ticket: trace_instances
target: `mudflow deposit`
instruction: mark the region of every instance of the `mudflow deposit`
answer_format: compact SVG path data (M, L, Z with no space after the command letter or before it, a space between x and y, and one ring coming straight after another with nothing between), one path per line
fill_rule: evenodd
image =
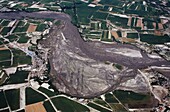
M148 68L149 66L153 66L170 65L170 63L161 58L150 58L146 53L142 51L138 48L132 45L126 44L108 44L100 42L87 42L82 39L76 27L72 24L69 19L62 20L62 25L58 26L54 25L51 29L50 34L45 38L47 39L39 41L39 45L43 49L49 49L48 56L50 67L50 76L52 83L58 90L70 95L73 96L88 98L100 95L106 92L115 90L115 89L123 87L123 89L129 89L139 92L145 92L149 91L149 85L146 80L139 71Z

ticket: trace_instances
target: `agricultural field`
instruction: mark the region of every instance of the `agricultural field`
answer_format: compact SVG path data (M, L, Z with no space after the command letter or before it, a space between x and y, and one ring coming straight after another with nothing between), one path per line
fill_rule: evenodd
M3 91L0 91L0 108L6 108L7 107L7 103L5 97L5 95Z
M20 44L23 46L27 47L30 44L32 36L30 36L30 34L35 33L37 33L41 36L40 34L49 27L47 23L43 23L47 20L36 20L30 19L26 20L15 20L5 19L1 19L0 24L1 29L0 31L0 35L4 36L2 37L0 37L0 45L3 47L0 47L0 67L8 67L12 66L12 67L24 64L31 64L31 57L26 54L20 48L20 50L16 48L15 49L11 49L7 47L5 47L9 45L9 43L12 43L12 45L15 43L17 43L17 46L20 46ZM52 20L48 20L48 22L50 21L54 21ZM38 34L34 34L36 35Z
M29 88L26 88L26 105L27 105L40 102L45 100L46 99L45 96L44 96L31 88L27 87Z
M11 54L10 50L1 50L0 53L0 60L1 62L4 61L12 59L11 58Z
M50 102L49 101L45 101L43 104L45 108L47 111L48 112L55 112L55 111Z
M71 112L80 111L89 112L90 111L87 107L80 104L76 102L65 97L59 96L60 97L53 98L52 101L56 107L58 109L62 111L63 112L69 112L67 111Z
M13 54L14 58L13 56L14 59L13 64L12 66L16 66L24 64L31 64L31 57L27 55L23 52L20 50L12 49Z
M113 104L117 104L117 101L114 97L113 99L113 95L110 95L109 97L109 93L105 95L105 98L107 99L103 100L102 98L95 98L91 103L90 101L87 105L91 107L96 109L97 110L101 111L102 110L104 112L112 112L113 110L114 109L110 106ZM118 109L116 110L114 111L116 111L120 110Z
M108 93L105 94L100 97L94 99L87 104L89 106L96 109L96 110L100 110L100 111L102 110L103 112L107 112L118 111L125 112L129 111L127 109L127 105L129 109L130 108L143 108L145 106L149 106L147 107L153 106L149 104L153 104L154 106L154 103L150 103L153 101L154 102L152 98L153 97L148 94L150 93L146 94L142 94L136 93L130 91L116 90L116 91Z
M127 38L138 39L139 38L138 33L127 33Z
M36 103L34 104L33 104L26 106L25 111L28 112L34 112L32 111L37 112L46 112L46 110L42 103Z
M8 76L4 70L0 70L0 85L4 84L8 78Z
M166 35L162 36L158 36L150 34L151 35L147 34L141 34L140 37L142 38L140 38L142 42L146 42L150 44L163 44L167 42L170 42L170 37Z
M11 74L8 80L7 80L5 84L14 84L24 83L28 82L26 81L28 77L29 73L29 71L18 71L18 70L14 73L16 74ZM18 79L18 77L19 77L19 78Z
M10 107L11 110L16 110L20 108L19 106L20 102L20 96L19 89L15 90L6 90L5 92L6 98Z
M38 88L38 90L44 93L49 97L56 96L57 94L43 87L39 87L41 88Z
M128 104L128 107L133 108L138 108L149 107L151 106L152 108L152 103L154 106L154 100L152 98L154 97L152 96L148 93L149 94L142 94L136 93L129 91L116 90L116 91L113 92L113 93L117 99L119 99L120 102L125 105L126 104Z

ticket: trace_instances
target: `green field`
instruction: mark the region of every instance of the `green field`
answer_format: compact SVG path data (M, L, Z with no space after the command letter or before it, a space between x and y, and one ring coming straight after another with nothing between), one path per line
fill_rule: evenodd
M126 102L135 100L142 101L143 100L148 96L141 94L136 93L129 91L117 90L112 93L120 100L122 101L120 102Z
M44 4L52 2L56 2L56 0L41 0L40 2Z
M86 107L82 105L81 104L67 98L62 96L54 98L53 97L52 101L56 107L58 109L62 111L63 112L90 112L90 110Z
M50 102L49 101L45 101L43 105L44 105L44 106L47 111L48 112L55 112L55 111Z
M61 26L62 22L63 21L59 20L55 22L55 25L59 26L60 24Z
M9 36L5 38L9 39L10 42L16 41L18 38L18 36L14 35L9 35Z
M138 33L127 33L127 38L138 39L139 37L138 38Z
M150 29L154 29L153 23L151 22L147 22L147 28Z
M166 35L167 36L157 36L150 34L141 34L140 36L141 38L140 39L142 42L146 42L150 44L163 44L167 42L170 42L170 37Z
M29 64L30 66L31 62L31 57L29 56L25 56L27 55L23 56L25 55L21 56L23 55L19 56L15 56L14 58L14 61L13 66L15 66L25 64Z
M109 17L107 19L111 21L111 23L115 24L116 26L120 26L124 28L128 28L127 24L128 22L128 18L118 17L120 16L109 15Z
M113 108L111 109L114 110L116 112L128 112L121 104L117 103L112 103L109 105Z
M89 24L90 22L89 18L90 18L92 14L98 10L98 9L102 7L98 7L92 8L86 5L88 4L84 3L81 3L79 4L78 4L76 8L77 8L77 12L78 18L79 23L84 24Z
M0 53L0 61L9 60L10 60L11 56L11 54L9 50L1 50Z
M11 29L11 27L4 27L1 32L0 34L3 35L7 35L7 33L9 33Z
M0 25L3 26L9 26L7 25L11 22L8 20L4 20Z
M20 2L24 2L30 4L34 2L39 2L41 0L28 0L30 1L26 0L20 0Z
M31 64L31 57L26 55L23 51L14 49L12 49L12 51L14 55L14 61L13 66L17 66L21 64Z
M17 35L20 37L18 41L16 42L21 43L27 43L28 42L30 38L25 35L27 34L19 34L21 35Z
M18 89L15 89L11 90L6 90L5 93L8 103L12 111L13 110L19 109L20 100L19 102L20 98L20 90Z
M5 68L10 67L11 63L11 61L2 61L4 62L0 62L0 68Z
M92 101L103 106L107 108L109 108L111 107L107 104L109 103L107 103L101 99L97 98L96 98Z
M99 20L106 20L108 15L108 13L98 12L96 12L92 14L93 19L92 17L92 19ZM102 16L101 17L101 15L102 15Z
M9 109L4 109L6 110L2 110L1 112L10 112Z
M118 102L113 95L114 94L108 93L106 94L105 95L105 101L108 103L118 103Z
M26 32L29 26L28 22L25 26L21 27L17 26L14 30L13 33L24 32Z
M117 68L118 70L122 70L123 68L123 66L119 64L115 63L116 64L111 65Z
M25 81L28 77L29 73L28 71L19 71L17 70L15 74L11 74L9 79L7 80L7 84L15 84L27 82Z
M101 39L101 36L96 36L88 34L89 35L86 35L87 38L92 39Z
M114 5L118 6L121 5L121 1L119 0L101 0L100 3L103 4L110 5Z
M37 27L36 31L40 31L40 32L44 31L47 27L47 25L45 24L39 24Z
M124 105L126 104L130 105L128 106L134 108L141 107L139 108L145 107L145 108L150 106L151 105L155 105L152 103L155 103L151 100L152 98L152 96L148 94L142 94L129 91L117 90L112 93L118 98L120 102L124 104Z
M25 9L26 11L31 12L35 12L39 11L39 8L29 8L29 7Z
M4 93L3 91L0 91L0 108L4 108L8 106L7 105Z
M25 22L23 21L19 21L17 25L19 27L23 27L25 24Z
M3 45L3 41L1 39L0 41L0 45Z
M4 41L4 39L2 38L0 38L0 45L5 44Z
M108 24L104 21L103 22L102 20L101 29L106 30L108 30L108 28L106 24Z
M26 105L27 105L39 102L44 101L46 98L41 94L29 87L27 87L26 90Z

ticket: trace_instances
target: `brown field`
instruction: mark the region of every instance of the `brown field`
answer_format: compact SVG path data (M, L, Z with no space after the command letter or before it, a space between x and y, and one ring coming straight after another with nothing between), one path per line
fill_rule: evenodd
M158 26L160 30L163 29L164 29L162 24L160 23L158 23Z
M28 4L24 3L22 3L21 6L24 7L28 6Z
M127 25L130 26L131 26L132 19L131 16L128 20L128 21Z
M153 22L154 29L156 29L156 24L157 23Z
M46 107L44 107L42 102L38 102L40 103L31 104L26 106L25 109L26 112L47 112L45 108Z
M144 24L141 24L141 29L144 30Z
M0 27L0 34L3 29L3 27Z
M154 34L158 36L163 36L163 33L161 31L157 30L156 31L155 29Z
M37 25L30 24L27 30L27 32L34 32L36 30L37 26Z
M132 43L136 43L136 40L134 39L123 37L121 38L122 42Z
M111 31L112 37L113 35L116 39L119 38L119 37L116 31Z
M0 45L0 51L3 50L8 50L8 48L3 46L1 47Z
M136 27L142 27L142 19L139 18L137 21Z
M93 0L92 4L93 3L98 4L99 1L100 3L100 0Z

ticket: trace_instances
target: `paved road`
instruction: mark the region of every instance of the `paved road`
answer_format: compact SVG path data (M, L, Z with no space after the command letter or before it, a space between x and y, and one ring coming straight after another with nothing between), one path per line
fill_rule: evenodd
M0 87L0 90L7 90L16 89L20 89L21 87L28 86L30 84L28 83L23 83L19 84L13 84L5 85Z

